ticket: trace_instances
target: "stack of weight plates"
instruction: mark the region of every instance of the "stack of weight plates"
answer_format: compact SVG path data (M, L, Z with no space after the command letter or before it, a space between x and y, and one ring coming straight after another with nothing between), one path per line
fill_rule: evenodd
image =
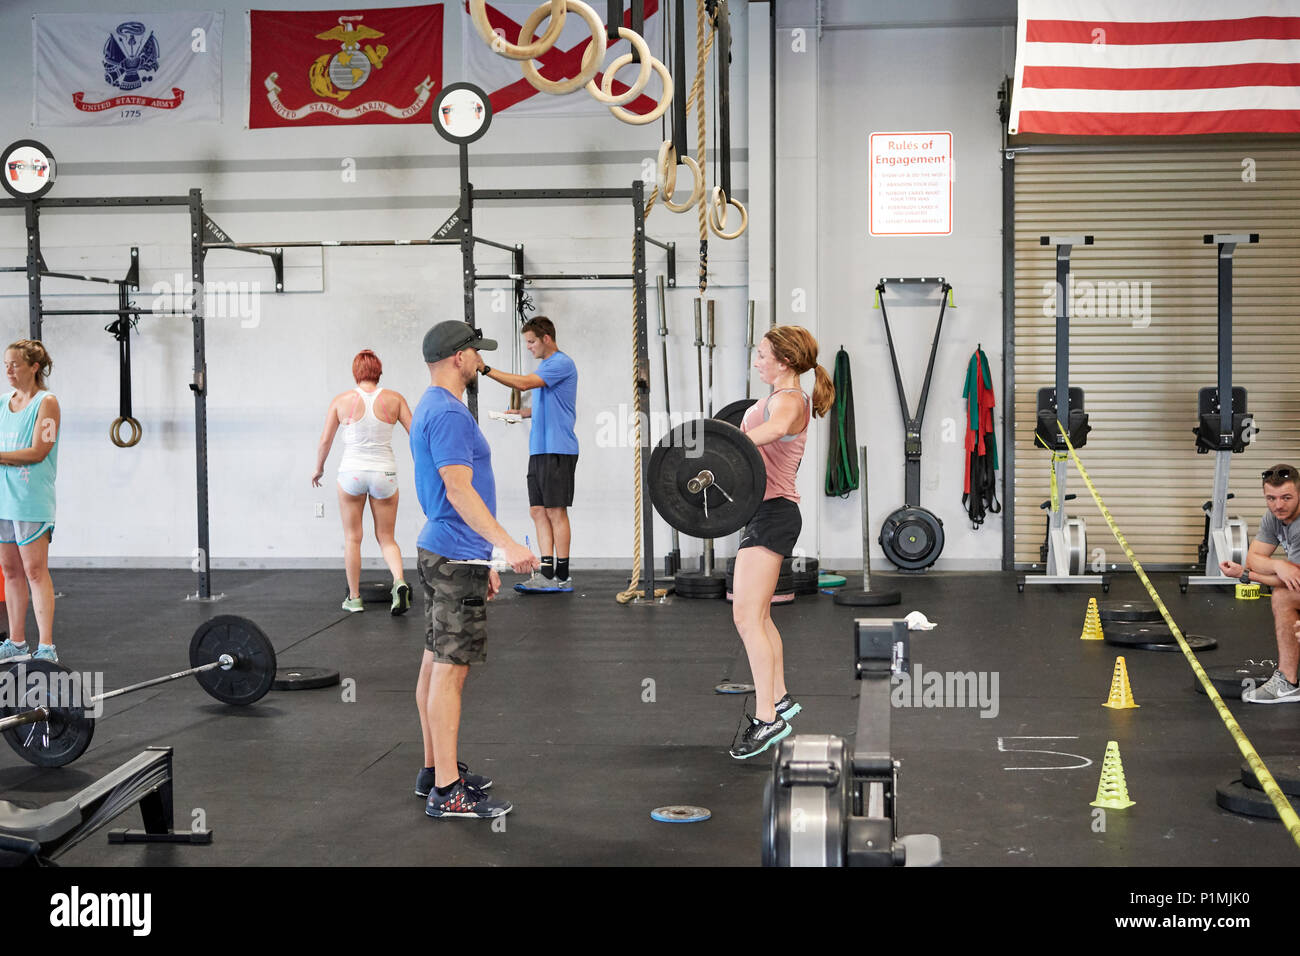
M1102 624L1104 640L1110 644L1128 649L1134 649L1178 652L1180 648L1175 637L1165 624L1160 613L1154 606L1130 602L1112 601L1099 604L1099 616ZM1201 635L1183 634L1193 652L1215 649L1217 640Z
M1240 777L1231 779L1218 787L1216 791L1216 802L1221 808L1238 814L1275 820L1280 819L1274 806L1262 789L1256 775L1247 762L1242 762L1240 769ZM1261 755L1261 759L1276 782L1296 810L1300 813L1300 756L1292 754L1278 755Z
M1263 684L1271 677L1277 665L1273 660L1260 662L1250 660L1243 663L1216 666L1205 668L1206 675L1217 692L1224 698L1230 700L1240 700L1244 691ZM1193 687L1196 692L1204 695L1206 692L1199 679L1193 676Z
M721 599L725 594L729 586L729 577L716 569L707 576L702 570L678 571L674 578L676 595L683 598L700 599Z
M793 568L794 558L784 558L782 563L773 598L772 604L781 604L793 602L796 594L796 577ZM727 568L725 582L726 598L730 603L733 599L734 570L735 557L727 560ZM812 574L815 581L816 572Z

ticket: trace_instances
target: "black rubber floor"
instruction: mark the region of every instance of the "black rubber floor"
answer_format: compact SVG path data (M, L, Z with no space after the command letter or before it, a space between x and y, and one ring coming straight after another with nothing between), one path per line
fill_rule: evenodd
M78 671L102 671L108 688L182 669L192 632L209 615L245 614L268 632L284 664L327 666L342 672L343 687L272 694L245 710L219 704L189 678L107 702L90 751L69 767L42 771L0 747L0 791L10 800L41 804L67 796L151 744L175 747L177 825L199 819L215 832L212 846L110 846L101 832L60 860L70 866L602 865L756 865L769 759L737 763L726 755L746 700L713 693L728 666L738 644L725 602L678 600L667 606L622 606L613 601L626 576L613 572L575 572L575 594L523 597L507 589L489 608L489 662L469 678L460 754L516 806L502 829L480 821L428 819L412 788L422 757L413 690L425 629L419 605L398 619L377 605L356 616L341 612L342 574L319 572L215 572L216 604L185 602L195 578L186 572L56 571L58 648L64 662ZM1125 656L1137 711L1103 709L1119 648L1079 640L1089 595L1106 600L1143 598L1137 579L1121 575L1107 596L1094 589L1016 591L1013 574L942 573L878 579L904 591L901 607L870 610L871 617L923 611L939 628L913 634L913 706L893 708L894 754L902 763L897 810L901 832L935 832L949 866L1294 866L1299 852L1280 824L1231 815L1215 805L1215 787L1237 773L1242 757L1181 654L1129 651ZM804 703L796 732L853 734L857 707L850 655L854 612L818 594L773 611L785 639L790 690ZM1180 627L1219 638L1220 648L1200 655L1206 666L1274 656L1269 604L1205 589L1183 596L1170 574L1155 580ZM1260 753L1300 753L1300 708L1229 705ZM1108 739L1118 742L1133 808L1098 815L1092 809ZM926 672L972 672L997 699L927 707ZM710 808L711 820L690 825L654 822L650 810L671 803ZM114 825L138 826L135 810Z

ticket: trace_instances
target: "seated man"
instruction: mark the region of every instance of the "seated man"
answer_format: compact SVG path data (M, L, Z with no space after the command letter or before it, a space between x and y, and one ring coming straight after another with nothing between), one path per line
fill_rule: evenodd
M1239 578L1244 583L1268 584L1272 587L1272 606L1277 644L1278 665L1272 677L1262 685L1244 692L1241 700L1252 703L1300 702L1297 667L1300 657L1297 628L1300 623L1300 520L1300 473L1292 466L1279 464L1263 472L1263 490L1268 511L1261 519L1257 536L1250 545L1245 567L1230 561L1221 562L1220 567L1225 575ZM1272 557L1279 544L1284 548L1286 559Z

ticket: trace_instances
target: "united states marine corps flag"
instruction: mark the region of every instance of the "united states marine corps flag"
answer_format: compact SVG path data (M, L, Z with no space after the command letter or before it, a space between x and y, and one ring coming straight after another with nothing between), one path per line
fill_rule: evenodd
M443 8L441 4L396 8L374 8L325 11L249 11L249 127L254 129L326 125L429 123L429 102L442 84Z

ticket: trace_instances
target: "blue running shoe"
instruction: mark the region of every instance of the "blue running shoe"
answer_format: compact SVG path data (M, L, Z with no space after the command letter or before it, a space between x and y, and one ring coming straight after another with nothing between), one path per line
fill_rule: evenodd
M492 787L493 783L491 779L481 775L470 773L466 764L458 762L457 766L462 779L470 786L479 790L486 791ZM435 785L435 774L433 768L422 768L417 777L415 793L418 797L427 798Z
M436 790L432 791L426 803L425 813L432 818L458 817L465 818L490 819L506 815L514 808L508 801L491 799L482 791L469 786L461 779L444 795L439 795Z

